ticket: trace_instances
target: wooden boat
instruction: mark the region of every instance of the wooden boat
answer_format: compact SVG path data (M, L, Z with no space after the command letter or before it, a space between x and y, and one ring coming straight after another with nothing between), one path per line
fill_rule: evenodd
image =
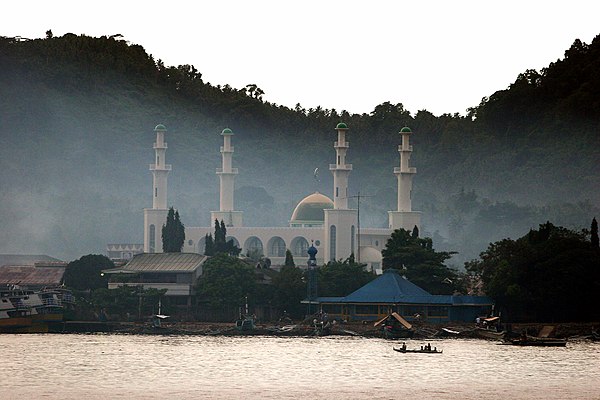
M549 338L541 338L531 337L527 336L529 337L508 340L504 344L519 346L534 346L557 347L566 347L567 339Z
M431 349L432 350L424 349L410 349L398 348L394 347L393 350L403 353L413 353L434 354L439 354L443 353L443 350Z

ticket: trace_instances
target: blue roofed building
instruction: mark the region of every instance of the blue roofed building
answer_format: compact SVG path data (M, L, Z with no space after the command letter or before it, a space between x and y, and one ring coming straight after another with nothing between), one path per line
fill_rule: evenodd
M397 270L388 269L380 276L345 297L320 297L315 300L319 305L323 312L329 314L329 318L339 318L349 321L371 321L378 320L392 313L396 312L409 321L419 320L430 323L465 322L472 322L479 316L490 314L494 303L491 298L484 296L444 295L433 295L404 278Z

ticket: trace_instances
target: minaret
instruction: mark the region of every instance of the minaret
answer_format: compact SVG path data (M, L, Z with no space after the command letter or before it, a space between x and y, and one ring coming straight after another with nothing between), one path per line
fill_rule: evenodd
M153 209L167 209L167 177L172 168L171 165L165 163L166 159L165 154L166 154L167 144L164 140L164 136L166 129L164 125L160 124L155 127L154 131L156 132L156 141L153 147L155 150L155 164L150 164L150 170L153 174Z
M338 140L333 144L336 151L336 164L330 164L329 168L332 172L334 179L334 209L348 209L348 179L349 175L352 170L352 164L346 164L346 155L349 145L345 138L348 128L345 123L339 123L336 128L338 135Z
M346 163L346 154L350 144L346 140L346 131L349 129L345 123L340 123L335 127L338 137L334 145L336 152L336 164L330 164L329 170L331 170L334 178L333 193L334 204L333 209L324 209L325 216L323 228L325 241L324 246L324 262L348 258L352 253L356 254L357 232L356 228L357 224L357 210L353 209L348 209L348 179L349 175L352 170L352 165Z
M153 175L153 188L152 192L153 200L151 209L144 209L144 252L149 253L162 252L162 239L161 230L166 221L167 211L167 177L172 168L170 164L166 164L166 154L167 144L164 139L164 135L167 130L164 125L160 124L155 127L154 132L156 132L156 140L153 146L155 153L155 163L149 165Z
M409 166L410 159L412 151L412 147L410 144L410 135L413 133L409 127L403 127L400 132L402 139L402 143L398 147L398 151L400 155L400 166L394 168L394 174L396 175L398 183L397 196L397 211L388 211L389 217L389 225L390 229L397 229L401 228L412 231L415 225L420 229L420 224L421 212L412 211L411 199L412 201L412 182L413 178L416 173L416 168Z
M220 149L222 157L222 167L217 169L216 173L220 179L220 206L219 211L211 211L211 227L215 219L224 221L226 225L230 227L234 226L239 227L243 226L242 219L242 211L234 211L234 185L235 177L238 173L238 168L232 168L232 157L234 152L234 148L231 144L231 138L234 134L230 128L224 128L221 134L223 137L223 145Z

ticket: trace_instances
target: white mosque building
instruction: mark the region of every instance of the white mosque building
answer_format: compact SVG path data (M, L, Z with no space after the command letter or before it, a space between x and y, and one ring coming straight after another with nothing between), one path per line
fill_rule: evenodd
M337 139L334 143L336 158L329 168L333 175L333 185L331 198L317 192L309 195L300 201L294 209L288 227L246 227L243 223L243 212L234 208L234 186L238 169L233 167L234 148L232 144L233 132L227 128L222 131L223 145L220 149L223 164L216 172L220 179L220 194L219 211L211 211L210 220L206 227L185 227L186 238L182 252L204 254L205 235L214 233L214 220L223 221L227 227L227 240L232 239L236 245L242 249L242 254L258 252L269 258L273 266L284 265L286 249L290 250L297 266L306 265L308 258L307 250L312 243L318 250L317 259L318 266L333 260L345 260L353 253L356 260L367 265L369 269L381 272L382 251L393 230L401 228L411 230L416 226L420 228L421 212L411 210L412 181L417 169L409 166L412 149L410 142L411 129L406 126L400 130L402 141L398 148L401 164L392 171L397 177L397 211L388 211L389 219L388 228L375 228L361 227L359 223L359 210L348 208L348 182L353 165L347 162L348 141L347 136L348 127L344 122L336 125ZM155 163L150 165L153 176L153 197L152 208L144 209L144 253L162 253L161 230L168 214L167 197L167 177L172 168L166 161L167 144L165 140L166 127L160 124L155 127L156 139L153 147L155 151Z

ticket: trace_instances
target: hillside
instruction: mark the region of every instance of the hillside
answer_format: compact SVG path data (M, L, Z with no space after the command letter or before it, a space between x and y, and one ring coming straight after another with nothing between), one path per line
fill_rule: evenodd
M391 171L398 162L399 129L406 124L412 128L414 149L412 163L419 170L415 182L413 208L424 211L424 232L433 237L436 248L459 250L456 264L477 255L490 242L508 236L517 237L546 220L569 227L586 228L600 206L598 132L600 128L600 78L596 73L600 59L600 37L588 45L576 40L564 57L541 71L524 71L510 87L492 94L466 115L434 115L424 110L412 114L400 104L383 103L368 114L350 115L345 111L283 107L263 101L260 88L251 85L241 89L214 86L202 80L201 66L169 67L147 54L143 48L112 37L65 36L25 41L0 37L0 199L3 205L0 215L0 253L45 253L69 260L90 253L102 253L107 242L142 242L142 209L151 205L151 176L147 166L153 159L154 126L159 123L167 125L167 160L174 166L169 178L169 203L179 209L184 224L190 226L207 225L210 211L218 207L218 179L214 173L220 162L221 129L228 126L236 133L234 163L241 170L236 185L236 208L244 210L246 225L285 225L297 201L315 190L330 194L332 180L327 168L333 157L334 126L341 120L349 124L349 159L354 165L349 190L372 196L360 202L363 226L386 226L387 211L395 207L395 178ZM321 170L319 183L312 177L314 168Z

